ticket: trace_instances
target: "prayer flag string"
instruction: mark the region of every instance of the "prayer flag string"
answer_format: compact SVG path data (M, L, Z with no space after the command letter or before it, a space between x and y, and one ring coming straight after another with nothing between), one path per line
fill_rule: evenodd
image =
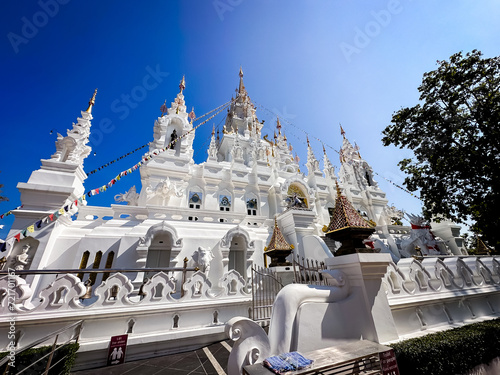
M306 136L312 139L319 141L322 145L327 147L331 149L337 153L337 154L341 155L341 152L340 152L331 146L327 144L322 140L310 134L304 130L300 128L284 118L280 118L280 121L284 122L303 132ZM402 190L413 197L423 202L423 200L418 196L402 186L396 183L374 171L373 173L378 176L381 177L389 183L398 188ZM265 111L272 115L277 117L278 115L272 111L268 109L262 105L252 100L253 103L258 106ZM294 137L298 139L301 143L306 144L306 142L302 141L298 137L291 133Z
M171 141L167 146L161 149L154 150L145 155L140 162L122 172L113 179L107 184L102 186L99 188L91 190L69 204L66 205L46 216L34 222L23 229L8 237L4 242L0 243L0 252L3 252L7 250L7 244L13 244L14 241L19 241L23 239L53 223L61 216L68 214L74 214L75 209L86 200L86 195L91 196L105 191L112 186L123 177L131 173L150 160L154 157L165 151L171 146L174 141ZM201 116L198 119L203 117L219 109L218 111L204 121L194 127L190 130L179 137L176 141L185 137L209 121L229 106L232 101L230 101ZM16 210L21 208L24 206L20 206L15 209L8 211L6 214L0 215L0 219L11 214ZM137 148L134 152L138 150Z
M219 110L202 122L191 129L174 140L173 140L165 147L151 151L145 154L141 160L133 166L121 172L107 183L107 184L97 188L89 190L85 194L89 197L93 196L106 191L114 185L124 177L138 169L142 165L146 163L152 159L156 156L170 149L173 143L178 141L184 138L209 121L229 106L232 101L230 101L209 112L209 113L213 113L218 108ZM205 115L198 117L201 118L207 115Z

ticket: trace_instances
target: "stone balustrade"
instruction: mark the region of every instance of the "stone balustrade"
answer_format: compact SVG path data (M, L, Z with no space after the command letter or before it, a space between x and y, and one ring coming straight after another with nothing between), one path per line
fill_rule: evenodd
M402 259L396 264L390 263L386 274L383 280L394 320L400 339L426 333L429 329L439 330L461 325L476 320L485 319L498 316L500 312L500 258L489 256L473 256L461 257L425 257L417 259L411 258Z

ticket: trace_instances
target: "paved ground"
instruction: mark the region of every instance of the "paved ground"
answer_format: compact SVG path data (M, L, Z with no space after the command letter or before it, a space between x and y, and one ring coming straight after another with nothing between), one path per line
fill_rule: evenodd
M72 372L71 375L166 375L223 375L227 374L227 362L231 348L227 342L216 343L198 350L189 352L124 363L120 365L106 367L95 369Z

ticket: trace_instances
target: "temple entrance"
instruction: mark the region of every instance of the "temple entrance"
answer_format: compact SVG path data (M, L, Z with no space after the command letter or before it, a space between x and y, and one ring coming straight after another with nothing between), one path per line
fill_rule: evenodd
M247 276L246 271L246 249L247 247L245 237L238 235L232 238L230 246L228 267L228 271L234 269L246 280Z
M148 252L146 262L146 268L164 268L170 267L170 262L172 246L172 237L170 233L166 232L161 232L156 234L155 234L148 249ZM149 272L144 276L149 278L159 272Z

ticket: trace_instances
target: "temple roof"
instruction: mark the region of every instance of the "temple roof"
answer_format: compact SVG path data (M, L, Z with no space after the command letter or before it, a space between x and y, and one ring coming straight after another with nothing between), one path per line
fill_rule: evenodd
M276 250L288 250L293 249L293 245L289 244L284 237L277 223L277 219L275 217L275 222L273 232L271 239L269 243L265 249L265 251Z
M340 189L337 184L337 195L335 207L331 220L325 233L330 233L346 228L373 228L357 211L352 205L350 201L346 197L341 194Z

